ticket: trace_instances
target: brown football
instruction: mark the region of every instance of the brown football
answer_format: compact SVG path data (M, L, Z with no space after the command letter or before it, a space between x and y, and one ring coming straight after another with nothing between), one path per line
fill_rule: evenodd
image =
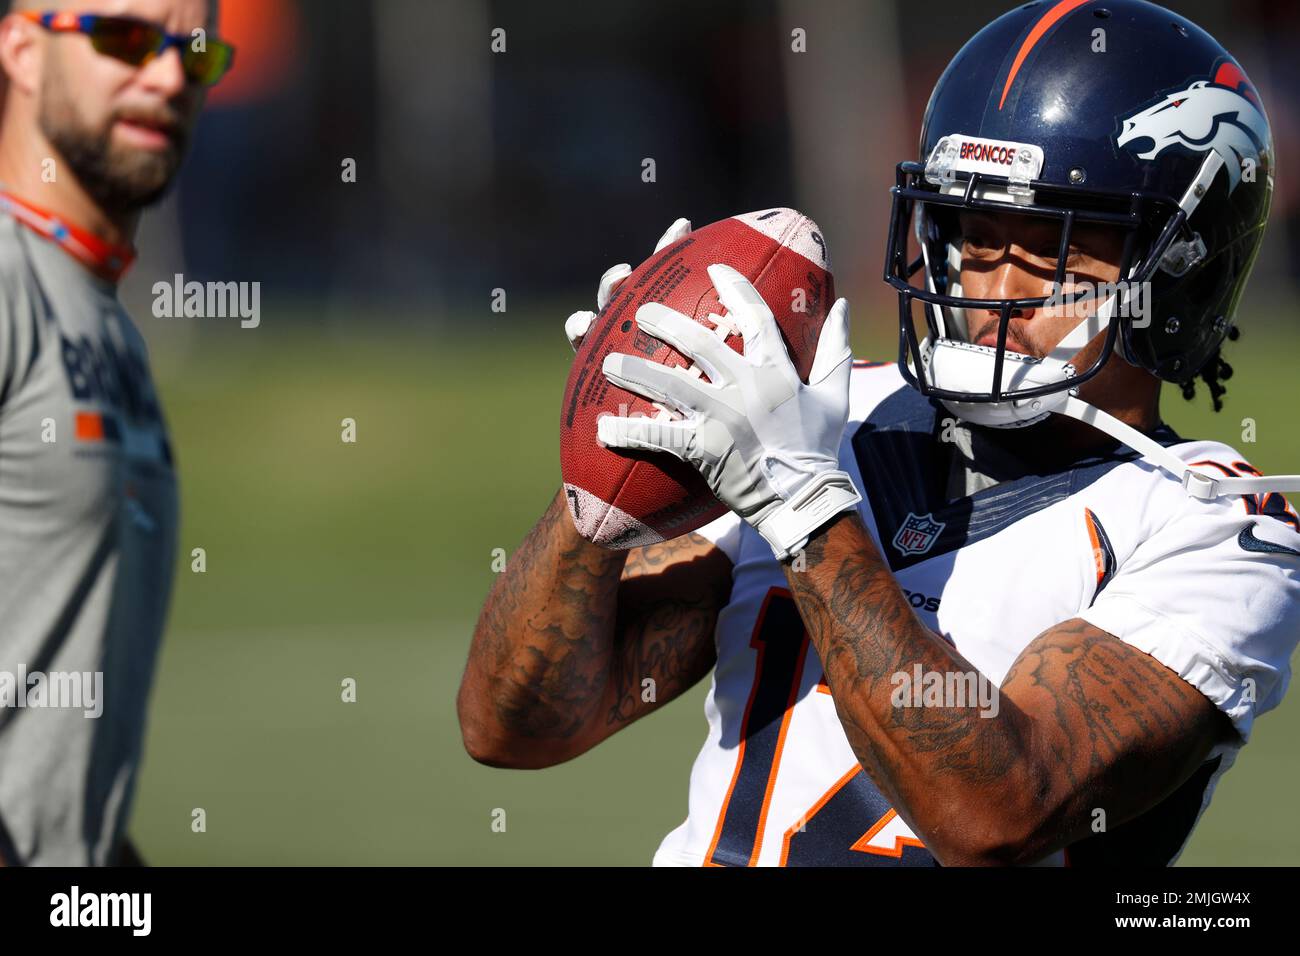
M637 328L636 312L645 303L660 302L714 329L710 314L726 316L706 269L712 264L726 263L750 280L769 305L800 377L807 382L821 328L835 297L826 246L817 224L793 209L779 208L740 215L697 229L640 265L620 285L589 328L572 365L561 414L561 467L570 513L579 532L592 543L615 549L641 546L683 536L727 512L691 465L664 453L615 450L598 443L596 422L601 415L654 415L660 412L650 401L608 382L601 370L606 355L618 352L642 356L665 365L688 367L693 363L671 347ZM731 331L724 340L739 353L744 348L740 335Z

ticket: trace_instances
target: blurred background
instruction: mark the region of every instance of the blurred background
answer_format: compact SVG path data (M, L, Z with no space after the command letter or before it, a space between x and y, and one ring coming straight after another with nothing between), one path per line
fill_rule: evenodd
M151 863L646 864L663 835L685 818L688 769L705 737L704 686L568 765L541 772L490 771L462 751L453 703L474 620L492 580L492 549L513 550L559 487L556 418L570 355L560 327L571 310L592 307L598 275L612 263L645 259L661 231L679 214L701 225L743 211L789 204L818 219L831 249L840 291L854 302L855 350L866 358L894 358L894 301L879 279L895 163L913 157L923 107L946 61L974 31L1009 6L983 0L709 0L625 0L604 4L403 0L224 0L223 33L239 47L235 69L212 98L179 189L147 218L124 298L148 338L181 469L183 559L157 683L132 832ZM1300 276L1297 2L1173 2L1217 37L1244 63L1270 111L1280 158L1272 223L1239 319L1245 334L1225 352L1236 369L1221 415L1168 390L1165 415L1180 432L1235 443L1267 474L1299 467L1296 294ZM1265 716L1190 843L1183 864L1296 864L1300 835L1290 795L1300 788L1300 700ZM262 324L242 330L236 320L154 319L152 285L178 272L188 279L262 282ZM188 554L206 548L207 573L191 573ZM1258 443L1242 445L1242 418L1255 419ZM357 680L357 703L340 703L343 679ZM342 419L356 419L357 443L340 442ZM207 833L190 832L194 807L207 810ZM807 53L791 53L793 29L806 30ZM506 833L491 830L495 810L507 812ZM655 160L655 181L642 181L644 159Z

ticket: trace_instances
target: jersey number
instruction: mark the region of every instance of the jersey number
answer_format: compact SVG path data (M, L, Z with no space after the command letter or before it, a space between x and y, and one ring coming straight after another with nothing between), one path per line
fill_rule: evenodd
M757 860L767 827L767 817L793 712L803 680L804 662L808 659L809 639L789 590L773 587L766 595L750 642L757 655L754 682L742 723L737 764L706 860L706 865L753 865ZM781 865L845 866L860 865L936 865L934 860L857 763L782 835ZM827 692L823 677L813 692Z

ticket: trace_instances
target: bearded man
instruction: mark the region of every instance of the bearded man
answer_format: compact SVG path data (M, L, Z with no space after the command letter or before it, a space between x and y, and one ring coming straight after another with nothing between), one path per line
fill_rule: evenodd
M125 835L142 749L147 701L171 592L178 520L176 476L168 434L151 378L144 340L117 298L117 284L134 257L132 243L143 209L164 195L177 174L208 87L229 70L234 50L215 36L217 4L208 0L48 0L18 3L0 22L0 65L5 77L0 135L0 703L0 865L102 865L138 861Z

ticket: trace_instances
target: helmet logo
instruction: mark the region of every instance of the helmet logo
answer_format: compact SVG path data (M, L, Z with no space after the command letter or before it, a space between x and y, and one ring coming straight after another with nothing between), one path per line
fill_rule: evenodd
M1234 190L1242 178L1243 164L1248 158L1258 164L1269 138L1268 124L1245 77L1235 65L1225 62L1212 80L1199 80L1187 87L1169 93L1156 103L1122 120L1122 131L1117 138L1117 146L1124 148L1150 140L1150 148L1136 154L1140 159L1151 160L1173 146L1197 152L1215 151L1222 158L1229 175L1229 191Z

